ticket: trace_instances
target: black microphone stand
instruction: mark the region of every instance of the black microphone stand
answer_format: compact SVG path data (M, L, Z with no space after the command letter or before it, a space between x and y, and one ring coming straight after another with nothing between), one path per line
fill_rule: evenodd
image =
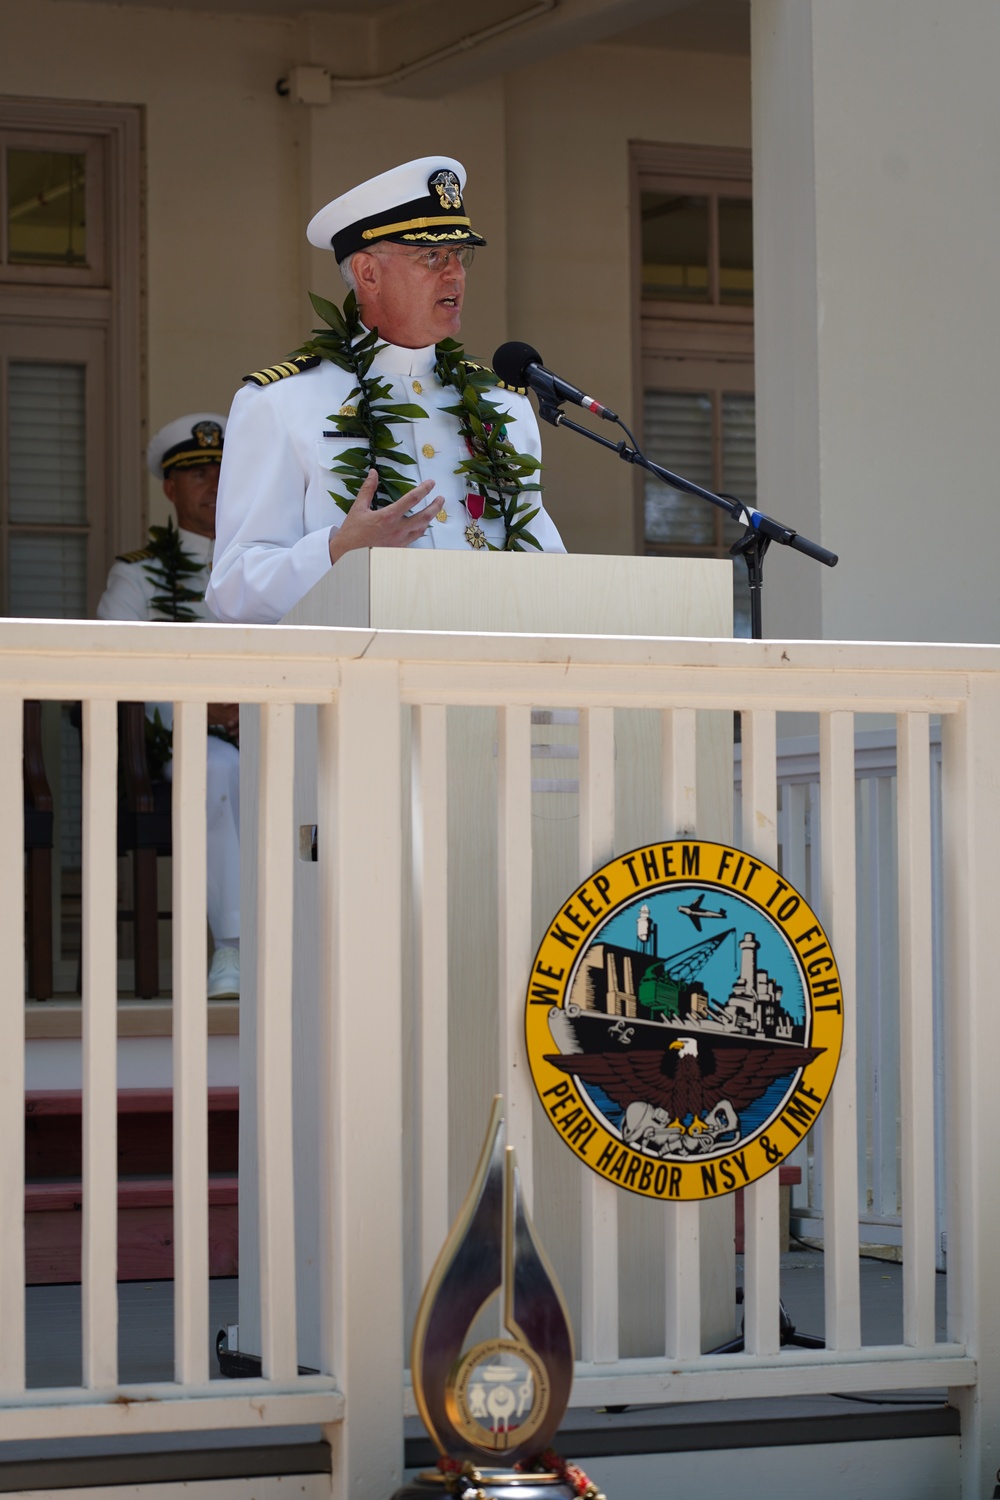
M623 439L616 443L566 417L556 397L537 393L540 418L554 426L566 427L615 452L623 461L641 467L672 487L693 495L726 512L734 521L745 526L744 534L730 549L731 556L743 556L748 571L751 609L751 635L753 639L762 639L762 607L763 559L772 541L788 546L831 568L837 564L838 556L769 516L750 507L732 496L717 494L658 465L643 454L625 424L618 422L635 444L630 447Z

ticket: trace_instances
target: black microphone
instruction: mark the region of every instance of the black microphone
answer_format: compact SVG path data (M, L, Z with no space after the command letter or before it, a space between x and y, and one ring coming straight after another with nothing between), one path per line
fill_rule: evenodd
M509 387L530 387L541 397L557 403L570 401L609 421L618 422L617 415L602 404L545 368L538 351L525 343L513 341L499 347L493 357L493 368L503 384Z

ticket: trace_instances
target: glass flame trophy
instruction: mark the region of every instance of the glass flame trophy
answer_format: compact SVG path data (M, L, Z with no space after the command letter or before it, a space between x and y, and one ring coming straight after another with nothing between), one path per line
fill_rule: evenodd
M541 1462L563 1418L570 1394L574 1364L572 1333L561 1290L534 1233L524 1203L514 1151L506 1146L503 1101L497 1097L472 1186L424 1290L414 1329L411 1365L414 1394L422 1420L440 1455L439 1470L426 1473L397 1490L393 1500L420 1500L451 1495L478 1500L566 1500L581 1496L604 1500L580 1473L563 1464ZM464 1343L479 1313L499 1296L502 1332L467 1349Z

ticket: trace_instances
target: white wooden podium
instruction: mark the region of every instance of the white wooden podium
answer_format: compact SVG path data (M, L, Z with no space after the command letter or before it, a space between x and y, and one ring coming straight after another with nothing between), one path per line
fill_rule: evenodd
M724 637L732 635L732 568L726 560L383 550L350 552L284 619L283 624L503 633ZM316 709L296 709L295 821L302 834L295 881L293 1009L295 1183L299 1362L318 1366L318 1156L315 1133L321 1084L318 1067L320 929L317 866L308 859L309 830L317 821ZM497 1005L496 717L489 707L448 710L449 888L449 995L477 995L480 1019ZM242 979L241 986L240 1239L239 1350L259 1353L255 1064L257 845L258 710L241 712ZM579 880L575 780L563 772L575 755L575 716L538 709L532 804L535 851L533 905L536 938ZM460 1085L450 1091L449 1151L452 1205L461 1202L475 1163L486 1115L475 1107L498 1087L489 1027L449 1019L449 1073ZM663 834L659 787L659 728L650 712L620 709L615 716L617 775L616 849L627 849ZM621 1285L622 1353L641 1349L652 1287L662 1283L663 1208L621 1192L618 1211L633 1273ZM541 1117L535 1135L535 1182L559 1182L560 1215L549 1220L536 1188L536 1222L573 1307L580 1277L578 1237L564 1183L582 1171ZM735 1336L735 1313L732 1199L702 1205L703 1346L707 1348ZM732 715L703 713L698 722L698 835L728 841L732 833ZM421 1291L415 1271L405 1293L409 1320ZM410 904L404 893L404 949ZM404 763L408 758L408 723L404 722ZM404 1118L413 1109L404 1085Z

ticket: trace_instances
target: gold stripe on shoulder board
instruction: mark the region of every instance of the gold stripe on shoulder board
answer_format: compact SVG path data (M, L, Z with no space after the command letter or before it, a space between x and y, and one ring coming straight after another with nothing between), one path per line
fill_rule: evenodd
M151 558L153 554L152 550L149 546L137 549L127 553L117 555L116 561L121 561L125 563L136 563Z
M497 387L523 396L527 396L527 387L510 385L496 376ZM462 361L468 369L475 370L481 370L496 375L490 366L484 363L469 359Z
M259 387L264 387L286 378L314 368L321 363L321 356L295 356L288 360L278 364L244 376L243 383L252 382Z

